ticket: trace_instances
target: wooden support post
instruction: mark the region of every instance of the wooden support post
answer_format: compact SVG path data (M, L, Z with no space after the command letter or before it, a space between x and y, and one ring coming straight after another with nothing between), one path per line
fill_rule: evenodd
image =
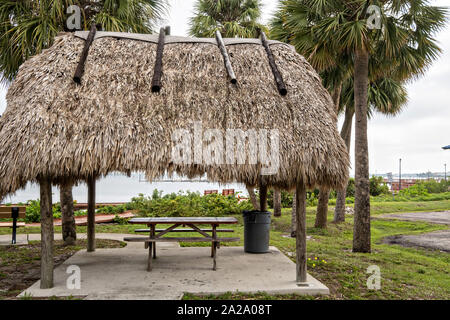
M231 62L226 48L222 38L221 33L217 30L215 34L216 38L217 44L221 52L224 62L226 70L232 84L236 84L237 82L235 74L233 70Z
M87 179L88 193L88 199L87 222L87 252L95 252L95 186L95 178L96 177L92 176Z
M274 187L276 188L273 188L273 206L274 216L276 217L280 217L281 215L281 202L282 198L281 189L278 188L278 187Z
M162 85L161 81L162 73L162 63L163 55L165 40L165 30L166 29L162 28L160 30L156 56L154 71L152 82L152 89L151 87L152 92L156 92L156 93L160 92L161 87Z
M94 39L97 30L96 27L95 23L92 23L92 25L84 46L77 68L74 75L73 79L77 84L81 84L81 79L84 72L85 62L87 58L90 47Z
M214 272L217 268L216 260L217 252L217 243L215 240L217 239L217 235L216 231L217 225L212 225L212 240L213 238L212 248L213 266L213 268Z
M267 192L268 192L266 184L260 181L259 186L260 207L260 209L261 212L267 211Z
M152 271L152 253L153 249L151 248L156 244L153 242L149 242L148 245L149 254L148 259L148 263L147 270L148 272Z
M155 224L153 224L150 226L151 230L151 238L154 239L155 237ZM153 243L153 258L156 259L156 243L157 242Z
M307 280L307 276L306 237L306 188L304 182L297 183L296 194L296 257L296 272L297 270L296 280L298 284L305 284Z
M62 233L64 245L74 245L76 240L76 226L74 214L74 209L73 196L72 191L73 185L71 181L65 181L60 184L60 199L61 209L62 229Z
M287 94L287 90L284 81L280 72L275 62L275 60L272 52L269 46L265 33L262 31L260 31L261 41L266 51L270 66L276 82L279 93L283 96Z
M51 181L47 178L40 178L40 203L41 225L41 277L40 288L44 289L53 288L53 271L54 263L53 256L54 234L52 204Z
M170 35L171 31L171 27L170 26L166 26L164 29L165 33L165 35Z

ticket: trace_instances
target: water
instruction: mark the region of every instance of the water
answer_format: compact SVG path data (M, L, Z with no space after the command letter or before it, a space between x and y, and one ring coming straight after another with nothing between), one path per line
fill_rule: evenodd
M162 190L164 194L175 192L183 191L200 192L202 195L204 190L218 190L220 194L223 189L235 189L235 193L240 191L245 195L247 194L245 185L236 183L230 184L222 184L207 182L179 182L158 182L150 183L144 179L143 175L134 172L130 177L120 174L113 174L101 179L97 181L96 188L96 202L128 202L134 197L141 193L145 195L151 195L154 189ZM15 194L5 198L1 203L16 203L39 198L39 185L28 183L25 189L19 190ZM73 198L78 202L87 203L87 188L86 184L81 184L73 188ZM53 202L59 202L59 191L57 187L52 187L53 198Z

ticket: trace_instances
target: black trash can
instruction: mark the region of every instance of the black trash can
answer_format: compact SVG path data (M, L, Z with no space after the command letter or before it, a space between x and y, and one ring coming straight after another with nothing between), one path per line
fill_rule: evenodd
M254 210L252 211L243 211L244 229L244 251L251 253L265 253L269 251L270 224L271 222L271 212L263 212Z

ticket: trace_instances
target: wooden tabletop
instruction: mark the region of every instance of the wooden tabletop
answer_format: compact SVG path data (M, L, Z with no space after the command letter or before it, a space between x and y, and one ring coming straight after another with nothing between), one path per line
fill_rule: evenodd
M128 221L131 224L178 224L176 223L185 224L191 224L189 223L198 224L234 224L239 223L237 219L233 217L144 217L140 218L133 218Z

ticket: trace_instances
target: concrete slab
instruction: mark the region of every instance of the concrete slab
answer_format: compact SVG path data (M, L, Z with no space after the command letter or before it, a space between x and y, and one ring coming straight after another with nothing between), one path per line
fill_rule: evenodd
M209 247L177 247L176 243L159 243L157 254L158 258L154 261L152 273L146 271L148 253L143 247L143 243L129 243L126 248L108 249L98 249L93 253L88 253L84 250L80 251L55 269L54 280L55 287L51 289L39 289L39 281L19 295L27 294L36 297L63 296L86 296L86 299L180 299L184 292L200 294L219 294L231 291L236 292L254 293L262 291L272 294L284 294L291 293L315 295L320 294L329 294L328 288L308 274L308 286L298 287L295 281L296 265L275 247L270 247L270 252L266 254L253 254L245 253L242 247L222 247L218 250L217 271L212 271L212 261ZM66 281L69 276L66 272L68 265L76 265L80 267L81 273L81 288L72 290L67 288ZM97 237L104 236L106 234L97 234Z

